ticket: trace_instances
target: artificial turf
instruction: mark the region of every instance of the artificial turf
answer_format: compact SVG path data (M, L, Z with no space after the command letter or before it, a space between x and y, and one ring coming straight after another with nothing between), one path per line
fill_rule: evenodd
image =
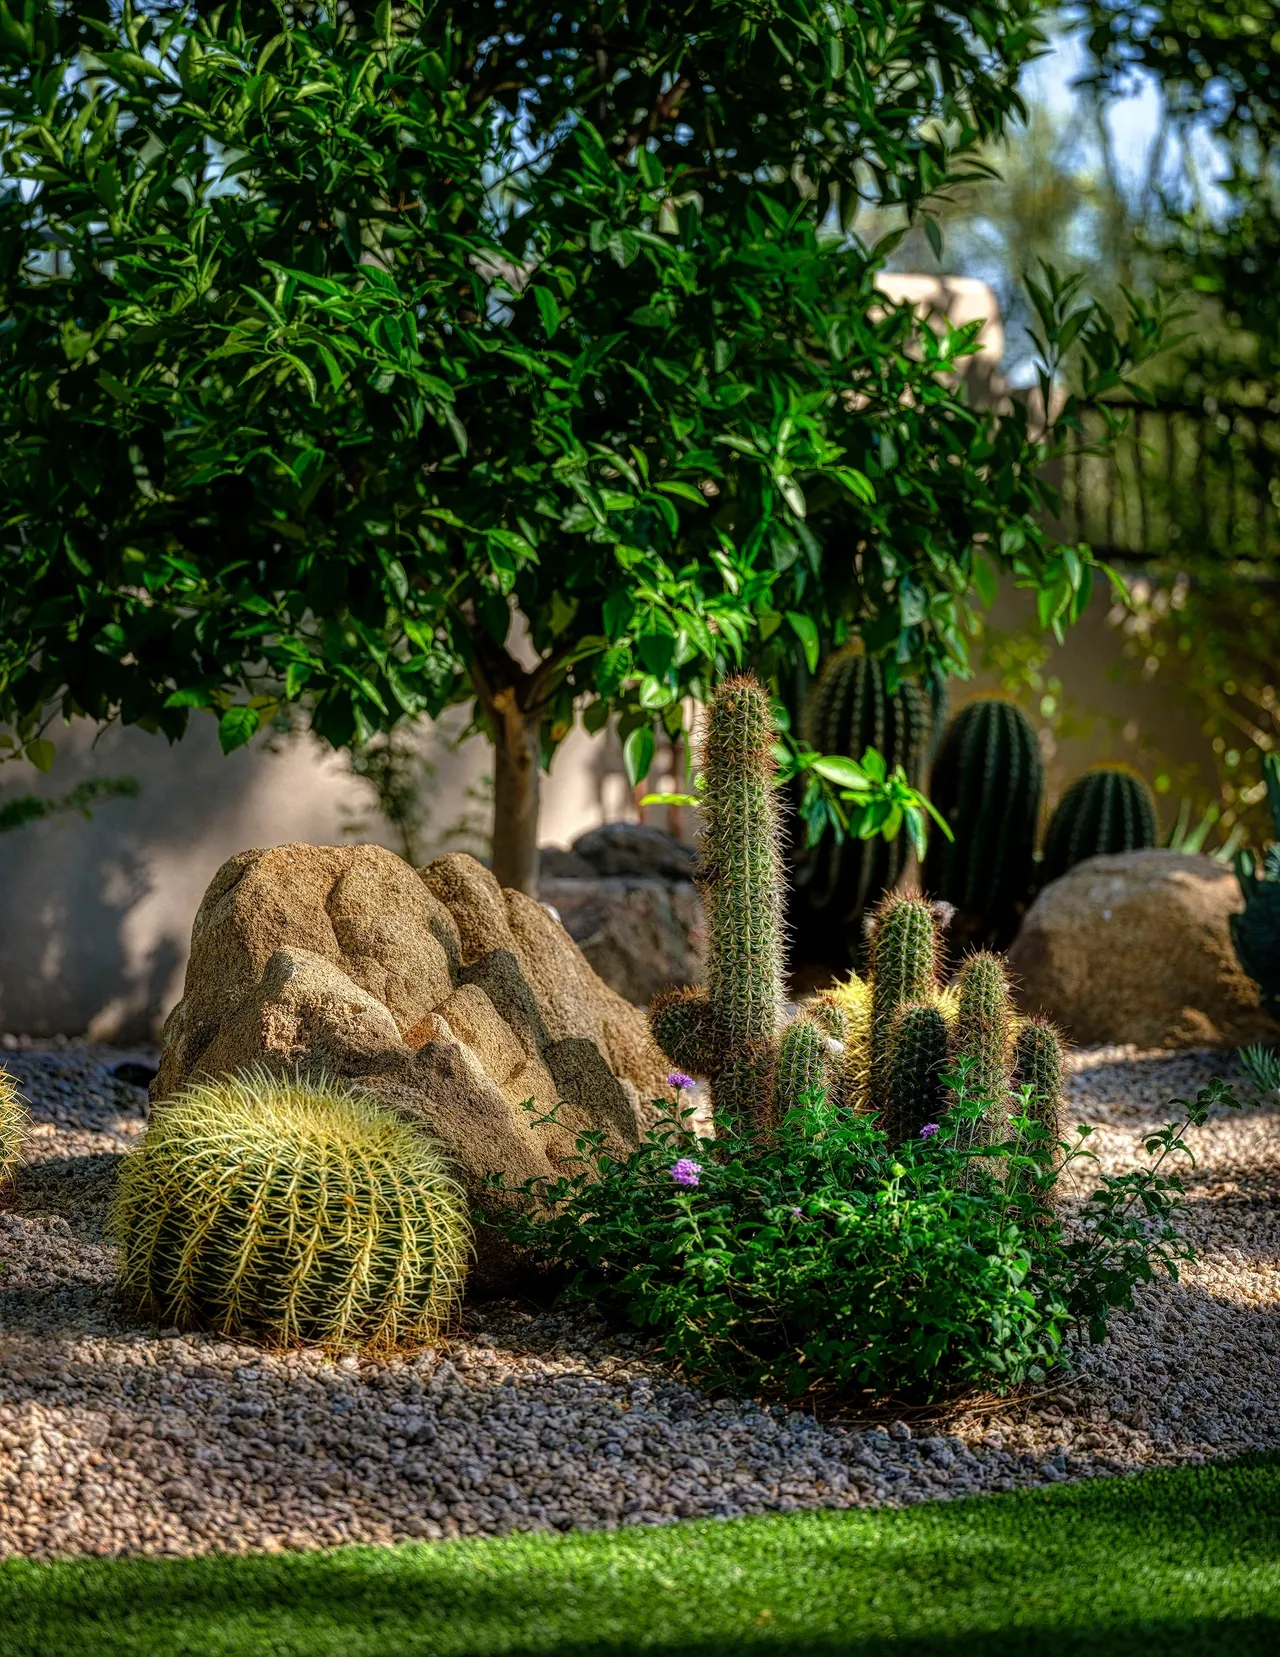
M0 1566L0 1652L5 1657L459 1657L660 1653L913 1654L1241 1654L1280 1652L1280 1457L1270 1457L906 1509L789 1515L643 1529L243 1557L7 1562Z

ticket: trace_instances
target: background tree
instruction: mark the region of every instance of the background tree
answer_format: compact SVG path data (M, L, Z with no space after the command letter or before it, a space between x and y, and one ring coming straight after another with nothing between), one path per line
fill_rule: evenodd
M193 708L213 709L225 749L247 742L281 702L304 701L316 732L339 747L470 698L495 748L494 870L505 884L534 889L539 772L579 715L592 730L617 712L633 777L648 770L656 718L678 730L682 701L749 656L768 678L855 629L901 668L963 666L970 591L988 595L1001 568L1037 590L1046 626L1075 618L1093 580L1087 550L1057 546L1043 533L1037 465L1075 431L1070 400L1055 431L1033 435L1021 407L1002 419L970 409L951 374L973 331L938 335L873 292L886 244L870 250L842 230L865 197L914 214L1019 112L1018 71L1040 48L1037 0L954 7L931 0L585 0L381 6L87 6L0 2L0 401L7 431L0 578L0 706L12 751L50 763L49 720L79 714L181 736ZM1113 387L1155 346L1161 318L1134 301L1124 339L1069 287L1044 300L1049 374L1073 343L1086 394Z

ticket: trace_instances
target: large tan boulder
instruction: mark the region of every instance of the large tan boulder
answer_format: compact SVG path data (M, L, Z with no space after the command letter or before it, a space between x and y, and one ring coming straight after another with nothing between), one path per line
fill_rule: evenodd
M575 1134L598 1129L619 1154L637 1144L668 1067L649 1035L646 1016L602 983L554 916L521 893L503 890L485 867L461 853L440 858L419 872L380 846L318 847L295 844L239 854L217 871L196 917L183 997L167 1022L152 1099L159 1103L191 1079L261 1065L279 1071L320 1070L359 1082L419 1121L442 1144L481 1209L499 1200L484 1186L485 1176L501 1173L509 1183L559 1176L571 1166ZM495 1235L482 1226L478 1286L500 1287L513 1262ZM522 1106L531 1099L542 1117L556 1111L556 1121L538 1121Z
M1280 1029L1260 1010L1258 989L1236 962L1229 934L1229 916L1243 905L1231 870L1204 857L1154 849L1087 859L1039 893L1008 956L1023 1009L1047 1012L1079 1044L1133 1043L1145 1048L1230 1045L1280 1038Z

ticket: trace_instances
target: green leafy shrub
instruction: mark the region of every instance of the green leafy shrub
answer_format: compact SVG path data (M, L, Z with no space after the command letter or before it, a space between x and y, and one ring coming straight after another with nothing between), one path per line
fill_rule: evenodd
M29 1115L15 1082L6 1069L0 1068L0 1190L8 1185L23 1159L23 1149L29 1123Z
M192 1084L155 1112L140 1148L124 1161L111 1227L121 1248L121 1289L162 1320L261 1339L272 1346L315 1344L337 1351L361 1347L388 1349L426 1338L450 1320L457 1305L472 1241L465 1200L429 1139L417 1127L384 1108L373 1096L324 1079L279 1079L259 1070Z
M740 1139L697 1141L673 1119L624 1161L613 1160L591 1134L579 1139L580 1170L552 1184L527 1183L506 1226L513 1240L571 1272L570 1295L595 1300L662 1338L669 1356L712 1387L788 1396L856 1393L921 1399L1040 1378L1061 1359L1064 1336L1076 1324L1101 1340L1111 1308L1131 1305L1135 1285L1191 1256L1173 1222L1183 1185L1169 1164L1185 1150L1185 1130L1204 1121L1210 1105L1237 1102L1219 1081L1186 1103L1182 1120L1147 1137L1148 1168L1106 1177L1068 1220L1055 1211L1053 1196L1066 1167L1088 1156L1086 1127L1073 1145L1050 1146L1027 1082L1008 1137L996 1147L974 1144L970 1124L988 1117L990 1102L970 1093L973 1060L960 1062L946 1076L947 1108L911 1140L895 1148L871 1116L844 1111L816 1091L788 1114L776 1139L765 1147Z

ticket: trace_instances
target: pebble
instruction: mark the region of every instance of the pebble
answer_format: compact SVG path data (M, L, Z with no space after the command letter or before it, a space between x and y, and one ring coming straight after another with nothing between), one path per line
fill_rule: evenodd
M1183 1226L1200 1253L1176 1283L1163 1279L1139 1292L1136 1311L1116 1314L1105 1346L1072 1345L1069 1372L1041 1392L879 1420L712 1397L685 1382L640 1336L617 1331L592 1312L496 1301L467 1308L460 1331L430 1348L385 1362L329 1359L317 1349L275 1355L235 1341L149 1326L112 1298L115 1256L102 1231L119 1161L145 1127L145 1071L155 1052L4 1037L4 1059L33 1104L31 1160L0 1204L0 1555L182 1555L675 1522L684 1518L881 1505L895 1507L1280 1447L1280 1110L1214 1116L1199 1136ZM1168 1098L1192 1093L1217 1072L1238 1079L1230 1056L1100 1049L1075 1056L1069 1087L1072 1113L1096 1128L1090 1145L1108 1172L1131 1166L1144 1132L1165 1121Z

